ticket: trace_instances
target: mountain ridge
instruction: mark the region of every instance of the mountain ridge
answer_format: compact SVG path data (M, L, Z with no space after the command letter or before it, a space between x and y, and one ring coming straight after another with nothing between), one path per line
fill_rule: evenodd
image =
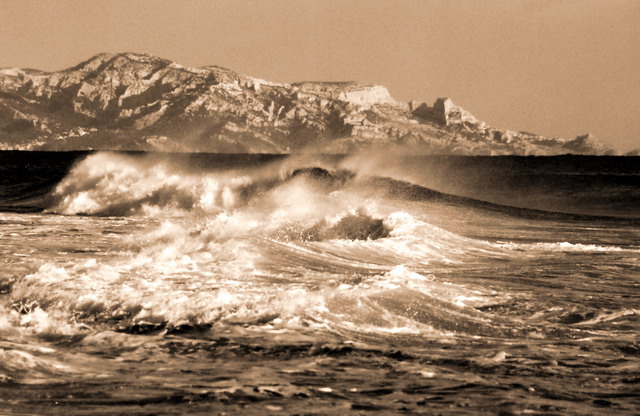
M193 69L148 53L101 53L70 68L52 72L14 68L0 69L0 150L129 150L242 153L283 153L313 151L328 153L348 153L364 148L377 147L427 154L529 155L580 154L615 154L615 150L587 134L571 140L493 128L446 98L438 98L433 105L418 101L402 102L394 100L384 86L354 81L338 82L308 81L289 84L266 81L213 65Z

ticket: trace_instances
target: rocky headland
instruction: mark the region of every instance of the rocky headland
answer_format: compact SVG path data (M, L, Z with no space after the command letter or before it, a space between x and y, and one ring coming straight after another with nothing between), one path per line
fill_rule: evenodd
M612 148L587 135L570 140L498 129L489 126L446 98L440 98L432 105L419 101L401 102L394 100L384 86L352 82L304 82L289 84L268 82L215 66L191 68L147 54L122 53L98 55L72 68L52 73L29 69L0 69L0 150L49 150L56 151L97 149L192 152L258 153L289 153L311 151L330 153L346 153L369 147L381 147L427 154L498 155L615 154Z

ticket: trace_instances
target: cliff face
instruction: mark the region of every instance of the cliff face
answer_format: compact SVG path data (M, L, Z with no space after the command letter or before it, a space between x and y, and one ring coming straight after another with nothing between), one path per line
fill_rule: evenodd
M207 152L254 152L275 153L311 150L325 152L348 152L371 146L410 148L412 152L466 154L557 154L568 153L597 154L612 153L611 149L587 135L570 141L502 130L493 129L447 99L438 99L433 106L419 102L397 103L382 86L350 82L333 83L311 82L280 84L251 78L220 67L189 68L151 55L126 53L98 55L70 69L51 73L25 69L0 69L0 149L49 150L73 150L96 149Z

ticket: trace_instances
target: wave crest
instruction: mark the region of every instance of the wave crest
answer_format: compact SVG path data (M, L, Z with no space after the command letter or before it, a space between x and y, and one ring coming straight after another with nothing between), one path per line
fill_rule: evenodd
M157 213L159 209L180 210L193 210L204 213L214 213L244 204L259 187L250 177L208 173L190 173L172 166L166 161L160 161L110 153L99 153L90 156L74 167L67 177L57 186L53 194L54 202L52 211L71 215L82 214L89 215L120 216Z
M381 218L375 218L361 210L353 214L348 214L340 218L333 224L323 219L310 227L290 226L286 226L275 233L274 237L287 240L318 241L338 239L351 240L375 240L389 236L391 229Z

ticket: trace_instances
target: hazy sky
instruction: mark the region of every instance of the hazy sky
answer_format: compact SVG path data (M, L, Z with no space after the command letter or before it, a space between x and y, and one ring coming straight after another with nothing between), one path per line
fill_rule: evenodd
M281 82L308 80L356 80L386 85L395 99L431 101L444 95L494 127L570 138L588 132L624 151L640 146L640 0L483 0L306 1L302 0L148 1L0 0L0 67L28 67L51 71L70 67L100 52L148 52L189 66L220 65L251 76Z

